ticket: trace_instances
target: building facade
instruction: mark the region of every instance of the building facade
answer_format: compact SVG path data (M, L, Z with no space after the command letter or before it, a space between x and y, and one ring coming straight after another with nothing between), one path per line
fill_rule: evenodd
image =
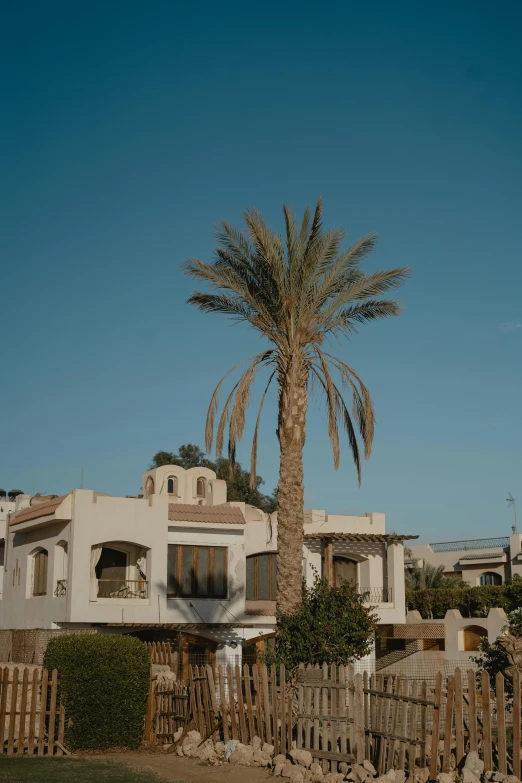
M0 629L12 633L30 629L59 632L98 632L131 633L147 641L170 641L184 661L246 660L256 646L262 646L274 631L277 566L277 513L271 515L241 502L227 502L226 484L207 468L184 469L178 466L164 466L144 473L142 497L115 497L82 489L47 499L20 496L7 515L2 598L0 602ZM374 513L361 517L331 515L321 510L305 511L303 565L306 582L312 585L315 573L324 574L331 583L352 580L378 613L380 624L405 623L404 540L411 537L385 533L385 515Z

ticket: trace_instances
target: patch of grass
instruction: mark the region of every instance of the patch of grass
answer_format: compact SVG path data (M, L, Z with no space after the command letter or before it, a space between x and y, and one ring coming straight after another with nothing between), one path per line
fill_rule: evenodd
M137 770L119 762L98 760L53 758L49 759L29 758L0 758L0 782L5 783L162 783L166 780L158 776L153 772Z

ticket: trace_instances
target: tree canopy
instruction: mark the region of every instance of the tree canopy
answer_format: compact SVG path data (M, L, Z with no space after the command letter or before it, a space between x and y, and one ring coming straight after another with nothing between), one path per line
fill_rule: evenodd
M241 501L254 506L268 513L275 511L277 507L276 491L271 495L263 494L259 489L264 483L263 477L257 475L254 489L250 484L250 473L242 468L239 462L235 462L231 478L231 467L228 459L220 457L215 461L208 459L203 451L199 446L190 443L179 446L178 453L166 451L158 451L154 456L150 465L151 469L165 465L178 465L186 469L194 467L206 467L214 471L219 479L227 480L227 499L231 501Z

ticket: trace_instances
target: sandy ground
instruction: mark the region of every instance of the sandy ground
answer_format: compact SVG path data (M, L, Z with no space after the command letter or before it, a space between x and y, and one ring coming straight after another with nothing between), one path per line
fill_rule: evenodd
M246 767L226 764L216 767L200 764L197 760L164 753L148 753L144 752L130 753L116 754L103 754L104 759L110 758L137 767L152 770L168 780L186 783L268 783L269 775L266 769ZM93 754L90 758L97 758Z

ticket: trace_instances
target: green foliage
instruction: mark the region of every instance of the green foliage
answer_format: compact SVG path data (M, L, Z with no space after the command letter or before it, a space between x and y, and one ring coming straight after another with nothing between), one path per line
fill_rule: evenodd
M410 591L414 590L452 588L460 587L463 583L459 574L449 575L445 575L443 564L437 567L425 561L421 567L416 565L405 568L405 581L406 589Z
M522 578L516 577L502 585L492 585L471 587L463 585L457 588L436 588L408 591L406 595L407 608L419 611L423 618L438 619L443 618L448 609L458 609L464 617L486 617L491 607L499 607L508 612L520 606L522 602Z
M479 672L486 671L489 675L492 687L495 687L495 678L497 673L503 673L510 664L507 653L504 647L499 643L498 638L492 645L486 638L482 638L479 645L479 655L471 659L478 664ZM507 615L507 624L505 628L511 635L518 638L522 637L522 607L518 607ZM512 693L512 684L508 677L505 681L505 687L509 697ZM522 586L522 578L519 585L516 585L517 589Z
M364 603L364 596L360 595L351 583L345 583L338 587L329 587L326 581L316 576L314 584L310 589L303 586L302 602L296 611L288 613L278 613L274 648L267 651L265 658L266 665L277 664L284 664L288 671L295 669L299 663L312 664L321 663L347 664L368 654L372 649L377 617Z
M239 462L235 462L233 475L230 477L230 465L229 460L221 457L214 462L206 458L205 453L197 446L193 444L181 445L177 453L165 451L159 451L154 455L150 468L151 469L165 465L179 465L185 469L196 467L206 467L216 472L217 478L227 481L227 500L232 501L241 501L252 505L268 513L275 511L277 507L277 501L275 492L270 496L261 493L259 488L263 485L264 481L261 476L256 476L255 488L250 488L250 473L242 468Z
M134 637L116 635L95 634L91 635L71 635L54 638L48 643L43 665L50 670L57 668L66 711L66 744L71 750L82 749L104 749L112 747L138 748L142 738L150 676L150 661L145 645Z

